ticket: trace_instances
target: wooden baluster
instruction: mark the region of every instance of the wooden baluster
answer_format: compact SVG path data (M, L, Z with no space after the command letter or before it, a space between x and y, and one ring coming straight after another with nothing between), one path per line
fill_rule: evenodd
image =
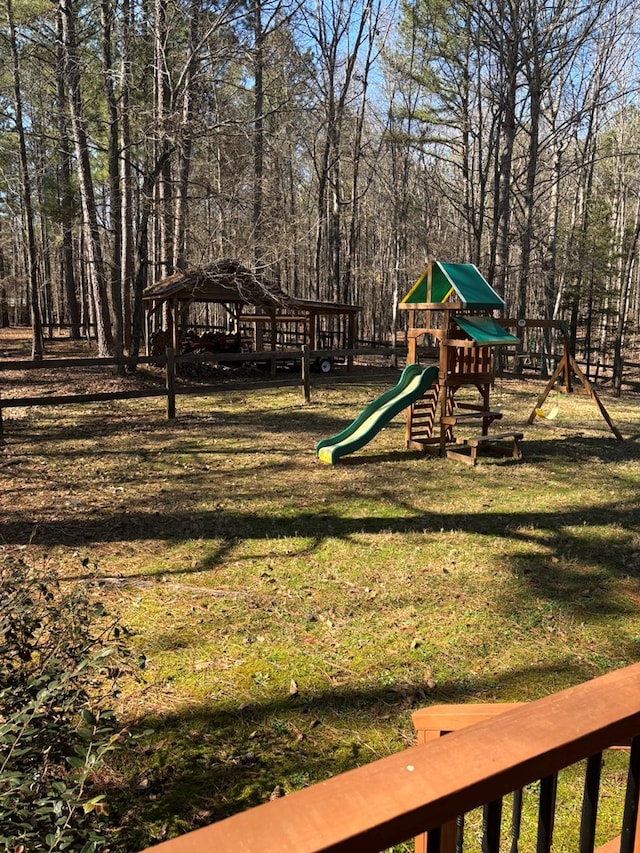
M554 774L545 778L540 781L540 797L538 821L538 831L536 853L550 853L552 844L556 798L557 782L557 775Z
M621 838L620 853L633 853L637 850L636 839L636 834L638 819L638 804L640 789L640 736L636 736L632 741L629 760L629 764Z
M175 373L176 375L175 360L175 349L172 347L167 347L165 351L166 361L166 367L165 382L167 397L167 420L175 420L176 414Z
M595 834L600 785L602 761L602 751L587 759L586 766L579 844L579 853L593 853L595 845Z

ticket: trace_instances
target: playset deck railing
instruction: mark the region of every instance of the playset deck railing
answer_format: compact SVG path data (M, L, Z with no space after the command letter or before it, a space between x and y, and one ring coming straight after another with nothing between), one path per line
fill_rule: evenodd
M527 704L495 707L501 712L493 714L487 706L444 706L415 713L419 745L154 847L160 853L240 853L245 850L266 853L309 853L313 851L381 851L415 838L417 851L444 853L472 849L488 853L504 850L543 853L552 850L556 797L556 781L559 771L585 761L586 765L579 834L574 848L579 853L640 853L640 836L637 832L640 773L640 663ZM603 749L630 745L626 784L620 785L621 815L620 835L598 841L598 799ZM500 844L501 800L511 794L517 804L522 788L540 782L535 845L520 847L517 809L510 838ZM482 837L474 847L462 844L460 816L479 808L484 808Z

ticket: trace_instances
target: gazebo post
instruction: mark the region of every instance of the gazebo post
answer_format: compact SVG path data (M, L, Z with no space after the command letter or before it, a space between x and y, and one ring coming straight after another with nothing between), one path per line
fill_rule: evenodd
M145 328L145 353L147 357L151 355L151 312L147 305L144 306Z
M317 315L315 311L311 311L308 318L307 333L309 347L312 351L317 349L316 330L317 332Z
M347 315L348 326L347 339L347 346L349 350L355 349L355 341L356 337L355 332L356 319L354 311ZM351 370L353 367L354 358L353 354L350 354L347 359L347 371Z
M271 350L275 351L277 347L276 337L277 339L277 323L275 311L272 309L270 314L271 318ZM275 358L272 358L270 364L270 375L272 378L276 376L276 369L277 367Z
M178 302L177 298L170 300L169 305L171 328L171 335L172 347L176 353L180 351L179 343L178 324L179 320L178 313Z

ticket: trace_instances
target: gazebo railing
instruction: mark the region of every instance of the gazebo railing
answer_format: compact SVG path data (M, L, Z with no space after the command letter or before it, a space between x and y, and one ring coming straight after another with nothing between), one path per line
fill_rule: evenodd
M510 849L500 845L501 800L517 791L538 782L540 790L536 844L521 853L551 851L555 819L555 780L560 770L587 761L583 802L578 853L593 853L595 844L601 752L609 747L630 744L627 781L618 793L624 803L618 837L606 838L598 853L640 853L640 841L637 830L640 769L640 664L636 664L528 704L500 708L501 712L488 717L485 709L483 719L440 737L439 733L454 728L450 720L427 729L416 715L421 744L151 848L159 853L241 853L246 850L267 853L310 853L320 851L348 851L374 853L415 838L427 853L450 853L459 843L460 816L482 807L485 813L481 844L473 849L487 853ZM512 853L518 852L518 839L510 838ZM428 738L426 731L438 733Z

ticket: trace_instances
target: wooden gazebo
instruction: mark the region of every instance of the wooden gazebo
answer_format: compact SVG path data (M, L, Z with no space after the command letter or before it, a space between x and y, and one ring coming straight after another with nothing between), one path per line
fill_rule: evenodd
M304 342L313 350L321 349L319 338L319 319L325 317L342 317L345 321L344 347L351 350L355 347L357 317L361 310L360 306L297 298L286 293L278 285L234 260L225 260L214 262L202 268L178 273L160 280L146 289L143 294L147 323L147 340L150 340L153 323L167 326L173 348L179 351L180 341L180 330L189 307L194 303L214 303L223 306L228 315L230 329L240 335L242 326L252 325L254 329L256 350L263 350L264 329L269 328L269 347L276 350L277 330L284 324L299 324L304 330Z

